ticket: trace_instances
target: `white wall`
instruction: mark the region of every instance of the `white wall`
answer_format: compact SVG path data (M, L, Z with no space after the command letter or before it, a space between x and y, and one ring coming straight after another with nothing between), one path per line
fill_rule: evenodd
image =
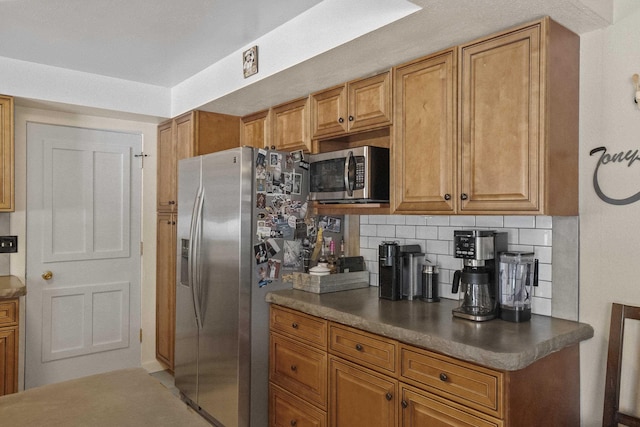
M27 166L26 151L26 125L27 121L52 124L141 133L143 137L143 148L145 153L149 155L144 161L143 175L142 204L142 236L145 250L142 259L141 300L141 326L145 332L141 348L141 365L151 372L164 368L155 360L155 295L156 209L156 154L157 124L106 118L21 107L15 107L15 212L10 214L11 234L18 235L21 250L15 254L11 254L10 265L11 274L19 277L24 281L26 273L26 170ZM21 322L21 352L24 348L24 322ZM23 373L23 365L19 368ZM23 375L20 375L22 385ZM25 359L21 357L21 362Z
M640 306L640 281L638 277L638 263L640 256L640 202L621 206L607 204L595 194L592 179L599 155L589 156L590 149L606 146L609 153L640 149L640 109L633 102L634 89L632 83L632 75L640 72L640 12L637 1L616 1L616 6L625 11L611 27L581 36L580 151L580 321L591 324L595 330L595 337L581 344L581 406L583 426L601 426L606 354L610 313L612 301ZM625 163L603 165L599 173L599 181L605 193L617 198L628 197L640 191L640 160L629 166ZM634 345L635 354L627 368L638 374L639 360L637 353L638 345ZM625 403L639 409L637 378L635 388L636 401Z

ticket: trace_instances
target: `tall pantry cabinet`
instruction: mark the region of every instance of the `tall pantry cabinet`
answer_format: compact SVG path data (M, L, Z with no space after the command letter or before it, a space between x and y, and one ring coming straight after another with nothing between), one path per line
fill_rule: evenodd
M239 146L240 117L200 111L192 111L162 123L158 126L157 149L158 162L157 187L157 242L156 265L156 358L167 366L172 371L174 367L175 314L176 262L177 252L176 231L178 207L177 202L178 174L178 160Z

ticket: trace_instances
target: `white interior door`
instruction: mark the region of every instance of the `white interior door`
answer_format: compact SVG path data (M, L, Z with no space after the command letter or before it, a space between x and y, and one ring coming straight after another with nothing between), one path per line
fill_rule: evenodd
M51 383L116 369L140 366L139 330L140 326L140 235L141 164L133 155L141 151L142 135L33 123L27 123L27 271L25 373L25 388Z

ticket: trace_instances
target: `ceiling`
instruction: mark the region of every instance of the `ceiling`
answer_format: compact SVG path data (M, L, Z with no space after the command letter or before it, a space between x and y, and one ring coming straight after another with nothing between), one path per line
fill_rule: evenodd
M150 109L122 106L123 110L150 116L169 116L194 108L237 114L246 114L354 78L377 72L407 60L546 15L580 34L601 28L611 23L612 0L410 0L347 0L143 0L0 0L0 59L14 66L17 74L34 67L48 66L81 73L73 75L107 77L137 88L165 91L168 104L166 115ZM20 76L12 76L0 63L0 92L20 97L25 102L59 103L58 109L73 109L73 98L54 94L53 87L39 92L20 83ZM222 64L229 60L241 69L240 56L233 56L255 43L259 45L259 60L267 63L252 80L227 78ZM95 103L86 95L75 107L118 110L118 106ZM308 46L310 52L296 55L284 48L295 51ZM70 84L63 93L73 92L77 88ZM316 22L324 28L314 28Z

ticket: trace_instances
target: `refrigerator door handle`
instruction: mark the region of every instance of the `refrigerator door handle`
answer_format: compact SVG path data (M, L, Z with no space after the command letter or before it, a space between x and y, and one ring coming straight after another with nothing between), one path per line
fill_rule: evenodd
M196 318L196 322L199 329L202 329L202 325L200 295L201 286L200 279L200 256L201 234L202 220L203 196L203 188L199 186L192 210L191 223L190 225L188 254L189 262L188 279L191 286L192 296Z

